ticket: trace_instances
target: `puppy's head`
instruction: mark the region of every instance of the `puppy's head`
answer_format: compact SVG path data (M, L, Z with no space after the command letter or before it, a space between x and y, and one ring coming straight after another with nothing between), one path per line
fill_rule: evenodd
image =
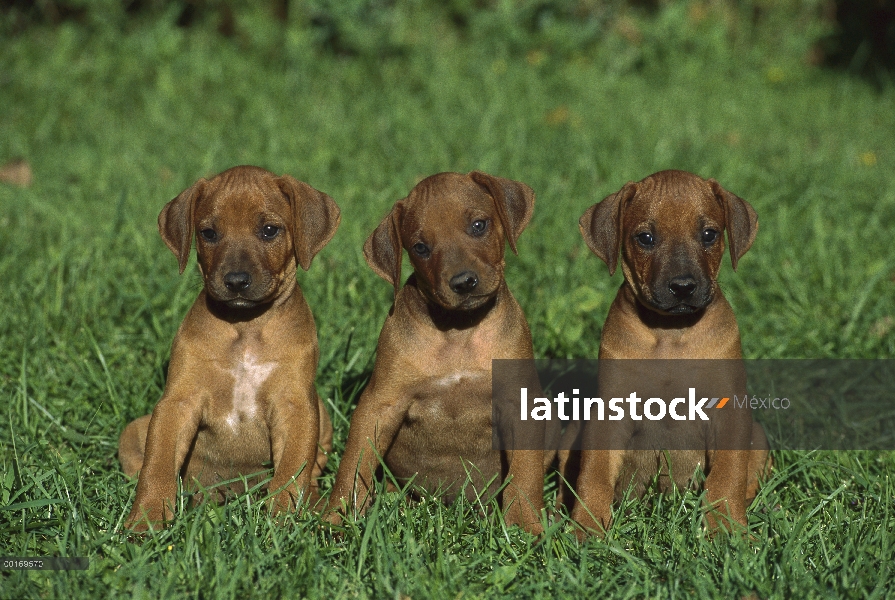
M367 262L375 272L394 286L396 294L400 284L402 248L407 250L417 278L418 286L429 301L449 310L470 310L480 307L495 295L503 279L505 239L516 253L516 241L530 220L533 211L534 193L528 185L478 172L468 174L444 173L431 176L420 182L405 199L399 201L365 242L364 251Z
M611 274L615 272L619 251L622 255L623 272L639 301L649 309L664 314L692 314L707 306L713 299L724 247L723 233L726 229L734 271L741 256L750 248L757 231L757 215L749 204L723 188L713 179L706 180L684 171L661 171L637 183L630 182L621 189L587 210L580 220L580 230L589 248L608 265Z
M178 258L181 274L186 266L194 235L196 239L198 262L209 296L231 308L250 308L271 302L285 290L292 290L297 264L307 271L314 256L332 237L340 221L340 210L330 197L287 175L280 177L258 167L241 166L229 169L209 180L201 179L168 203L159 215L159 231L166 244Z

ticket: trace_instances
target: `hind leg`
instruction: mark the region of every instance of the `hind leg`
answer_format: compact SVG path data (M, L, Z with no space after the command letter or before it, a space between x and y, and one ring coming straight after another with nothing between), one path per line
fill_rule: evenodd
M124 472L128 477L135 477L142 468L146 445L146 438L151 415L146 415L133 421L126 426L119 439L119 445L118 458Z

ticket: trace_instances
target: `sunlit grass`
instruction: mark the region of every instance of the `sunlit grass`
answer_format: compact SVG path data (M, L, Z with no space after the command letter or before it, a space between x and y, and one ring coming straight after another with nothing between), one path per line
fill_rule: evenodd
M587 207L628 182L669 167L711 176L755 206L761 223L757 241L734 273L726 262L721 282L737 313L747 358L891 358L895 352L895 250L889 242L895 220L895 93L793 63L767 66L726 56L676 54L666 65L639 67L609 45L580 53L516 52L498 44L444 37L392 58L333 57L287 35L265 43L223 39L205 29L181 30L160 23L143 25L126 35L89 35L68 25L5 40L0 65L0 162L23 157L34 169L34 184L26 189L0 184L0 265L5 309L0 314L0 395L6 408L0 419L0 554L8 556L90 556L89 572L11 572L0 578L0 596L244 597L248 595L334 597L650 596L759 597L884 596L893 579L893 453L776 453L776 471L749 512L752 539L708 538L700 527L698 495L688 493L624 504L607 539L578 545L563 515L555 515L544 539L536 540L465 503L411 502L396 494L380 494L366 518L347 524L338 539L311 514L274 523L251 495L226 506L186 508L168 530L133 541L120 528L135 493L115 459L118 436L127 421L150 411L162 391L170 340L201 285L192 265L182 277L155 229L160 207L196 179L245 162L293 175L330 194L343 210L342 227L299 281L318 321L321 353L318 387L334 419L336 446L324 486L329 486L345 441L351 411L370 372L377 334L390 304L392 290L363 263L361 244L394 202L428 173L479 169L526 182L538 193L534 219L519 241L519 256L507 256L509 285L530 319L537 356L595 358L602 322L620 280L583 246L576 222Z

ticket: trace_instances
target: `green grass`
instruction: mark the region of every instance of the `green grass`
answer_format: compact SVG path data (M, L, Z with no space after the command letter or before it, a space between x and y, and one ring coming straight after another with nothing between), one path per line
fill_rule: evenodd
M775 473L749 511L752 540L705 536L699 518L700 496L691 493L626 502L607 538L579 545L562 515L539 541L468 504L410 503L398 494L380 494L366 518L347 524L340 539L310 514L273 523L252 494L225 506L185 508L170 529L133 541L120 529L135 494L115 459L118 435L129 420L149 412L162 392L170 341L201 283L193 265L182 275L156 232L156 216L165 203L198 178L246 162L293 175L330 194L344 211L341 228L299 281L317 320L321 350L318 387L334 418L336 447L324 487L330 486L347 434L350 413L372 368L376 337L390 305L391 291L363 262L361 244L391 206L424 175L478 169L531 184L538 197L533 221L507 262L508 284L527 313L538 357L596 357L601 324L620 280L584 247L576 222L587 207L628 182L669 167L713 177L756 207L761 225L757 241L734 274L726 262L721 281L738 317L747 358L891 358L895 351L895 150L895 92L761 51L699 35L691 52L651 54L650 44L683 17L670 10L641 25L646 39L640 47L615 34L582 51L519 48L483 37L465 38L435 24L428 38L391 57L336 56L316 50L299 28L278 29L263 21L231 41L202 28L181 30L160 22L138 24L122 35L64 25L5 39L0 57L0 163L21 156L32 164L36 181L27 190L0 184L0 275L4 282L0 332L0 556L89 556L87 572L2 572L0 597L245 597L251 594L294 597L690 597L887 597L895 579L895 453L777 452Z

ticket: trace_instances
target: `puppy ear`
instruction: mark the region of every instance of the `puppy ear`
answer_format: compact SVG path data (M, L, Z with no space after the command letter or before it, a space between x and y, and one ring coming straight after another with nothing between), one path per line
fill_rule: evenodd
M479 185L486 188L494 200L505 235L512 251L518 255L516 241L529 222L532 217L535 199L534 190L524 183L497 177L478 171L474 171L469 174L472 180Z
M178 259L180 274L184 271L188 260L194 234L193 215L195 204L204 191L207 180L203 178L198 180L195 184L181 193L165 205L158 217L158 228L161 236L167 246Z
M293 220L294 252L299 265L306 271L310 268L311 262L318 252L330 241L339 225L341 219L340 210L332 198L307 184L288 175L284 175L276 180L279 187L292 206Z
M403 201L398 201L365 242L363 250L366 261L375 273L393 285L396 296L400 287L401 268L403 253L400 236L400 230L403 217Z
M738 261L751 246L757 233L758 225L757 214L750 204L733 194L727 191L714 179L709 179L708 182L725 212L726 225L730 255L733 269L736 270Z
M634 195L637 190L637 184L629 181L621 190L608 196L598 203L590 207L582 216L579 221L579 229L587 245L593 253L607 264L611 276L615 272L621 247L621 235L623 207Z

